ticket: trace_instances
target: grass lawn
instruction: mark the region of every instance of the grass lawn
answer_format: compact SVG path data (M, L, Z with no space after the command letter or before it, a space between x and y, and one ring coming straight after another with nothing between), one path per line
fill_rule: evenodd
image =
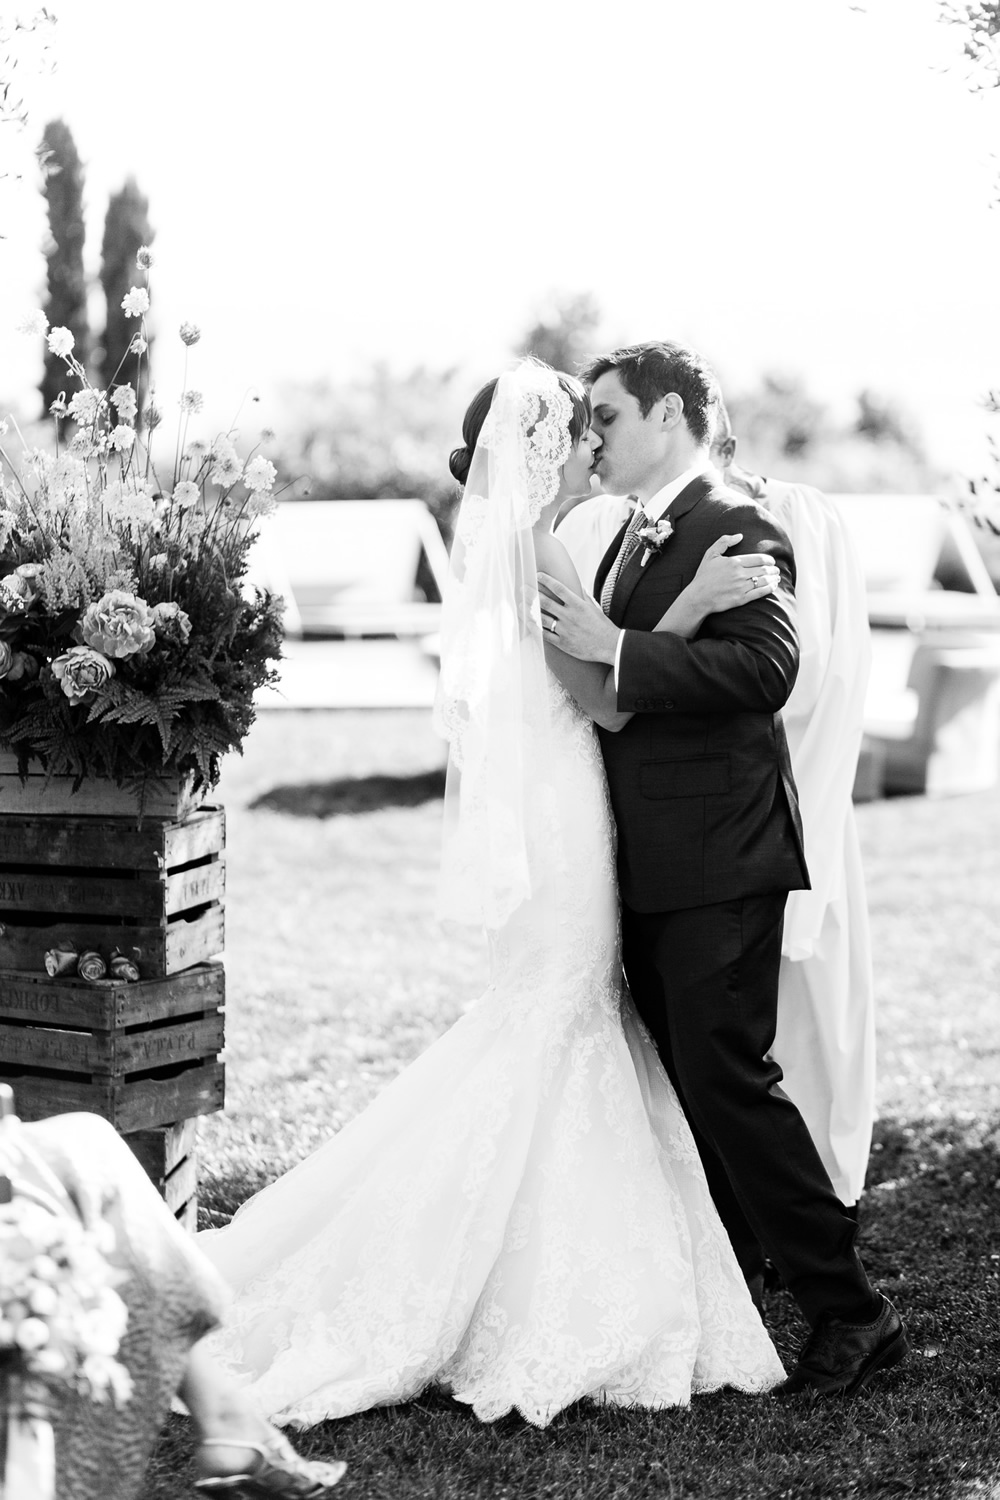
M852 1402L791 1409L730 1394L698 1399L690 1408L657 1414L573 1408L540 1433L515 1417L487 1427L443 1396L324 1425L296 1438L301 1449L348 1459L342 1500L455 1500L560 1497L685 1500L851 1500L877 1496L1000 1500L1000 907L1000 793L942 801L899 799L859 808L874 933L879 1010L881 1114L862 1213L862 1248L869 1268L907 1318L915 1352L909 1362ZM227 1109L202 1123L202 1223L221 1223L246 1196L292 1164L363 1107L381 1085L432 1041L481 990L486 961L475 936L443 935L433 920L443 750L423 713L277 713L263 715L241 760L228 766L221 791L228 813L227 971L229 1000ZM153 1462L145 1500L174 1500L189 1493L189 1426L174 1418ZM804 1328L786 1293L775 1293L768 1307L769 1325L788 1364Z

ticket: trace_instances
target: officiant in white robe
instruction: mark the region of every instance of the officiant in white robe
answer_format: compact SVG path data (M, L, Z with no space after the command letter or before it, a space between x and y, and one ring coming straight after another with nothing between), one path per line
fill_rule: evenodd
M812 889L790 893L786 909L774 1055L784 1071L783 1086L805 1120L838 1195L847 1206L856 1206L863 1189L874 1119L875 1041L871 945L863 872L851 797L861 738L871 650L863 572L839 510L820 490L747 475L734 465L735 442L722 407L712 448L712 459L731 485L764 503L790 537L796 562L800 669L792 693L782 712L799 796ZM575 506L556 527L585 586L591 588L599 562L631 511L628 499L600 495Z

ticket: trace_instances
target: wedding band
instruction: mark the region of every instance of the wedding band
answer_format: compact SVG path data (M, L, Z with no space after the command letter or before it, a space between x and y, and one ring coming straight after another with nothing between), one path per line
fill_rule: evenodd
M758 579L756 576L751 579L751 586L755 589L758 583Z

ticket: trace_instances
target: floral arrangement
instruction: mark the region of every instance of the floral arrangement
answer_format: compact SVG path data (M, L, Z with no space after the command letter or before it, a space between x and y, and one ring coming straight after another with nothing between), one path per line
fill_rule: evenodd
M110 1246L67 1215L57 1214L20 1192L0 1205L0 1373L49 1389L55 1384L68 1384L78 1392L100 1400L110 1394L116 1402L127 1401L133 1389L130 1374L116 1358L127 1323L127 1308L112 1283L118 1276L105 1259ZM9 1195L9 1179L2 1179Z
M159 473L151 443L162 416L152 400L140 416L137 402L147 341L150 252L143 247L136 258L147 284L130 289L121 306L139 324L126 359L136 359L134 382L112 378L109 391L94 388L73 352L73 336L66 328L49 329L41 312L26 318L21 331L47 337L49 350L63 359L78 390L54 402L55 448L29 448L15 424L0 423L0 747L16 753L22 775L34 759L51 774L105 775L140 792L147 778L169 773L192 778L194 788L215 785L221 755L240 746L254 719L254 693L275 680L282 636L282 600L245 586L248 554L258 519L274 508L275 466L257 452L241 460L231 431L209 443L187 439L189 419L203 408L202 394L187 387L187 352L201 338L199 328L186 322L178 330L185 349L185 374L170 478ZM22 444L16 458L8 446L11 426Z

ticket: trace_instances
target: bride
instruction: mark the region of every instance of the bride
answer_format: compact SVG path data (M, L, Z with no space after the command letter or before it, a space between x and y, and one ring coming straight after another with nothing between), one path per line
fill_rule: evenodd
M587 491L595 447L588 397L575 381L529 359L485 388L471 404L451 468L465 482L444 612L438 723L450 743L440 914L486 928L490 952L490 986L459 1021L333 1139L241 1208L228 1227L201 1235L198 1242L234 1289L232 1315L213 1346L270 1418L302 1426L414 1397L430 1384L446 1390L486 1421L515 1410L540 1427L579 1398L659 1409L726 1385L756 1393L781 1382L784 1372L756 1310L711 1200L689 1126L622 983L613 827L596 733L578 701L612 728L617 718L604 667L574 662L543 644L536 565L581 588L566 553L550 532L562 503ZM747 565L772 582L764 557L724 558L724 537L658 626L691 636L708 613L747 598Z

